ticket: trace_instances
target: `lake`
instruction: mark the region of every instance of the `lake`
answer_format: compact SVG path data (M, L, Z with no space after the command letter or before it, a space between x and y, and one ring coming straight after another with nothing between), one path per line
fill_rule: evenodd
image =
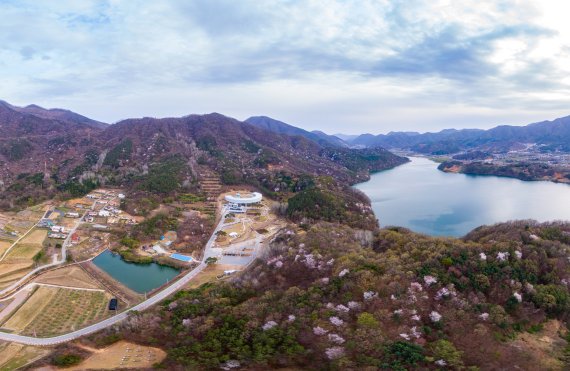
M481 176L447 173L437 170L438 164L425 158L411 157L411 162L390 170L383 171L372 175L370 181L354 186L368 195L372 202L373 209L382 226L403 226L414 231L431 235L462 236L478 226L518 219L534 219L539 221L570 220L570 185L541 181L527 182L509 178L490 176Z
M180 271L174 268L153 263L147 264L140 264L128 262L122 259L120 255L113 253L106 249L105 251L93 259L93 263L116 280L131 289L139 293L145 293L163 285L178 275Z

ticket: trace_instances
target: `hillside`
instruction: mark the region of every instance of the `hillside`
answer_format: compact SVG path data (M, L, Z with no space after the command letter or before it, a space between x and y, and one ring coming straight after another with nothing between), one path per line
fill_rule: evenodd
M134 315L120 326L91 337L95 343L121 338L147 345L161 345L169 354L162 366L167 369L209 369L232 366L251 370L281 368L326 369L475 369L563 370L570 349L566 327L570 305L570 294L567 287L570 249L570 224L543 224L527 221L479 228L462 239L428 237L397 228L366 233L335 224L317 223L305 232L292 225L272 242L270 251L247 271L229 282L217 282L179 293L154 310Z
M0 128L10 135L0 140L0 160L4 164L0 178L2 190L0 206L5 209L16 208L56 196L74 197L85 193L100 185L119 186L161 197L178 191L201 192L199 182L204 176L217 176L225 185L248 184L276 198L285 198L299 190L295 185L300 176L317 177L330 177L343 187L368 179L369 173L393 167L408 161L383 149L361 150L325 147L303 137L277 134L219 114L191 115L179 118L153 118L129 119L103 128L78 122L63 119L45 118L3 103L0 107ZM34 112L41 109L33 107Z
M301 136L313 141L323 146L344 147L349 147L342 139L325 133L320 131L315 131L311 132L265 116L255 116L247 119L244 121L254 126L279 134L284 134L292 136Z
M524 144L531 143L539 145L542 151L570 151L570 116L549 121L545 121L524 126L513 126L503 125L488 130L470 129L457 130L449 129L434 133L394 132L384 135L378 135L364 134L350 141L350 145L357 146L393 148L405 149L427 154L448 154L466 150L477 149L482 151L503 152L523 147Z

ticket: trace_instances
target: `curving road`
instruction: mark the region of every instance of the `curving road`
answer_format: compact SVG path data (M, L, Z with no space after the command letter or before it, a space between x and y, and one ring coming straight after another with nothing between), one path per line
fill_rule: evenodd
M224 211L219 223L213 232L205 247L204 256L201 263L195 268L177 281L151 297L137 305L123 312L105 320L81 329L66 334L53 337L39 338L7 333L0 331L0 340L14 342L22 344L38 346L47 346L67 342L98 331L111 326L127 318L132 311L142 311L160 302L186 285L208 265L203 262L209 257L215 257L219 256L219 250L212 247L216 237L216 233L224 224L225 211Z

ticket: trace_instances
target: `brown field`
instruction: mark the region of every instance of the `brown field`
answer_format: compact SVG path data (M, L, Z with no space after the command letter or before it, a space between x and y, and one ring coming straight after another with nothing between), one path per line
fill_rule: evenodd
M189 282L185 287L187 289L197 288L203 284L217 280L217 277L223 274L224 271L229 270L240 270L244 268L238 265L220 264L214 264L207 267Z
M66 268L54 270L41 275L38 279L34 280L34 282L63 286L82 288L86 288L97 289L102 288L93 279L78 266L72 266Z
M32 266L33 265L31 262L17 263L6 263L2 262L4 263L0 263L0 281L3 278L20 272L29 270Z
M50 352L50 349L23 345L14 343L2 343L0 346L0 370L15 370L20 368L46 355Z
M25 244L35 244L42 245L42 244L45 239L47 235L47 230L39 229L37 229L33 231L20 241L20 243Z
M36 316L46 308L53 297L54 297L58 289L46 287L39 287L21 307L1 326L4 328L16 332L21 332L31 323Z
M31 261L34 256L43 248L41 245L35 244L26 244L18 243L8 254L5 259L7 261L16 261L20 262L21 260L25 261L26 259Z
M166 352L158 348L143 346L124 341L120 341L108 347L100 350L90 349L95 352L79 365L65 369L68 370L78 370L95 369L112 370L122 368L131 368L138 369L151 368L153 364L161 362L166 356Z
M39 336L51 336L78 329L88 324L109 316L107 309L107 303L111 296L105 292L69 289L40 286L24 304L6 321L2 327L17 333Z
M0 256L11 246L13 242L8 241L0 240Z

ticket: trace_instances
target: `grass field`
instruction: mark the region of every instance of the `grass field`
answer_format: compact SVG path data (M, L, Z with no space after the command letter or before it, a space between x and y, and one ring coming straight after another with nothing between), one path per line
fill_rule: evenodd
M33 319L41 313L55 295L58 289L46 287L38 287L31 296L1 327L16 332L21 332L31 323Z
M14 343L2 343L0 346L0 370L15 370L44 356L51 351L50 349L23 345Z
M66 268L54 270L41 275L35 282L42 283L64 286L67 286L81 288L87 288L96 289L101 288L93 279L78 266L72 266Z
M35 229L23 239L19 243L26 244L37 244L42 245L42 244L45 239L47 235L47 230L41 229Z
M5 323L2 327L17 333L40 336L51 336L75 330L95 321L108 316L107 305L111 296L101 291L78 290L41 286L31 296Z
M8 254L4 260L7 261L21 261L28 260L32 261L33 257L40 251L44 248L40 245L34 244L28 244L18 243Z
M47 231L45 230L35 229L25 237L16 245L12 248L3 261L19 261L32 260L35 255L43 248L43 243L47 236Z

